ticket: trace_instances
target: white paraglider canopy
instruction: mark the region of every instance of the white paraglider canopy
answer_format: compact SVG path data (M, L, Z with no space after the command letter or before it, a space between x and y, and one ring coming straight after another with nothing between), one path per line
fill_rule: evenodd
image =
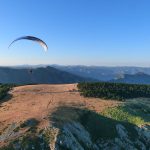
M36 37L32 36L22 36L24 37L20 37L14 40L9 46L9 47L14 43L17 41L22 40L30 40L38 43L42 46L45 51L45 53L48 49L48 47L46 43L42 40Z

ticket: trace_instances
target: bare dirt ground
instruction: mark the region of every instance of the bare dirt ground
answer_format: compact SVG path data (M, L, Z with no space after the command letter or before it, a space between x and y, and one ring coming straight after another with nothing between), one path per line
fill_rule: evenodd
M14 122L18 123L26 120L30 118L35 118L41 122L40 124L43 128L44 125L45 127L48 122L47 116L48 116L54 112L57 108L64 106L83 108L85 108L99 112L103 111L106 107L111 107L119 104L118 103L117 101L111 101L99 99L91 98L85 98L79 95L81 94L77 91L77 84L62 84L60 85L31 85L15 87L10 93L12 95L11 99L4 103L0 104L0 130L4 129L6 127ZM61 116L72 115L67 112L64 112L64 114L60 114ZM71 114L74 115L76 114Z

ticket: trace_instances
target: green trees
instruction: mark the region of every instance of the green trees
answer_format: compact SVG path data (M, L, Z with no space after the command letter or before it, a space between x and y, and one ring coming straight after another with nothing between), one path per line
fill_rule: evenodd
M97 97L107 99L114 99L121 100L133 98L142 97L150 98L150 85L145 85L133 84L115 83L101 82L98 82L94 83L80 83L79 82L78 87L82 95L86 97Z
M7 94L7 93L13 86L14 85L4 84L0 84L0 100L4 98Z

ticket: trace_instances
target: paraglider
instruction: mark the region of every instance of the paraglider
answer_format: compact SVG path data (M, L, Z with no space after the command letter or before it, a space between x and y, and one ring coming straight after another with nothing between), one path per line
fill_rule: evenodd
M36 37L32 36L22 36L24 37L20 37L11 42L11 43L8 48L10 48L12 44L20 40L30 40L36 42L42 46L45 51L45 53L48 49L48 47L46 43L42 40ZM33 70L31 69L29 69L29 74L32 74L33 72Z
M29 74L32 74L33 72L33 70L31 69L29 69Z
M22 40L30 40L38 43L44 48L45 52L48 50L48 47L46 43L42 40L36 37L32 36L22 36L24 37L20 37L16 39L13 41L12 42L9 46L8 48L14 43L17 41Z

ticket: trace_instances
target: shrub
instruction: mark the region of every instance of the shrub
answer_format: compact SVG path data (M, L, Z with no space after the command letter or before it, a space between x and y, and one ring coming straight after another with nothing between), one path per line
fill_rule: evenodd
M0 100L2 100L7 94L10 89L11 91L11 88L15 85L5 84L0 84Z

